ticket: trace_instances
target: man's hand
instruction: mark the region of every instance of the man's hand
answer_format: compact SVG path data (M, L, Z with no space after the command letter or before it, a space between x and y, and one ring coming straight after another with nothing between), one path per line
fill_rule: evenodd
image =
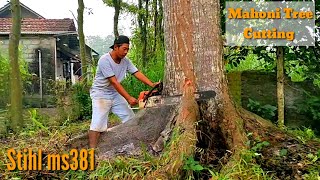
M127 100L130 105L133 106L137 104L138 104L138 100L135 98L131 96L128 100Z
M154 85L151 87L154 87L161 83L162 82L157 82L152 84Z
M134 76L139 80L145 84L151 87L153 87L161 82L154 83L149 80L146 76L139 71L135 73Z

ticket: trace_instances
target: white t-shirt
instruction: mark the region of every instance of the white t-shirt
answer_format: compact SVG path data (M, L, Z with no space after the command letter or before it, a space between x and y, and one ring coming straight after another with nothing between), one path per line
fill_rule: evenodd
M98 64L96 75L92 86L90 92L90 96L93 98L98 98L113 99L118 93L115 88L111 85L108 78L115 76L118 82L120 82L124 79L127 72L131 73L132 74L136 73L138 70L132 63L129 59L125 57L125 58L121 59L120 63L119 64L115 63L110 54L111 53L108 53L104 55L99 59Z

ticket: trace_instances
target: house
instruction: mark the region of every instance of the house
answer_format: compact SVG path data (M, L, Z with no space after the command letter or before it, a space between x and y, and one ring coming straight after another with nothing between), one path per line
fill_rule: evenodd
M21 3L21 15L22 19L21 26L21 34L20 45L23 57L29 64L29 71L32 73L36 80L33 84L33 91L36 93L40 92L46 94L53 89L47 84L56 80L62 80L74 84L81 75L81 62L80 58L78 34L73 19L66 18L64 19L47 19L37 13L25 5ZM11 19L10 2L0 9L0 52L6 52L8 48L10 29L12 25ZM93 57L98 57L98 53L88 46L86 44L86 50L87 58L89 65ZM38 77L42 77L40 82ZM39 87L43 87L38 91Z

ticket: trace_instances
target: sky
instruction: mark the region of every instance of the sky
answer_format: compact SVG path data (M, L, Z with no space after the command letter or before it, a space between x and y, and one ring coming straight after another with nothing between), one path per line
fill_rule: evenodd
M84 18L84 30L85 36L94 36L96 35L105 37L105 36L113 34L113 23L114 9L105 5L101 0L84 0L84 3L87 8L92 8L93 14L88 15L88 11L85 9ZM20 2L27 6L31 9L47 19L58 19L69 18L74 19L75 25L77 26L74 16L77 17L78 0L20 0ZM130 36L130 32L131 20L126 20L129 19L121 15L119 23L119 27L123 30L124 34ZM7 4L7 0L0 0L0 8ZM72 12L74 15L73 17Z

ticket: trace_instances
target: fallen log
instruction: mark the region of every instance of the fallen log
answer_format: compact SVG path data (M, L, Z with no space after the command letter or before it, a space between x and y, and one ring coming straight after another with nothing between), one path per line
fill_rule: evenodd
M143 144L147 146L154 143L159 137L161 132L165 128L166 124L170 121L170 116L175 113L176 107L171 105L166 107L165 105L159 107L143 109L144 110L139 111L133 119L112 128L108 129L108 131L101 134L97 149L97 156L102 159L109 158L113 157L117 155L137 155L140 153L141 147ZM69 148L74 148L79 149L84 148L88 148L88 137L87 133L73 138L67 142L66 146Z

